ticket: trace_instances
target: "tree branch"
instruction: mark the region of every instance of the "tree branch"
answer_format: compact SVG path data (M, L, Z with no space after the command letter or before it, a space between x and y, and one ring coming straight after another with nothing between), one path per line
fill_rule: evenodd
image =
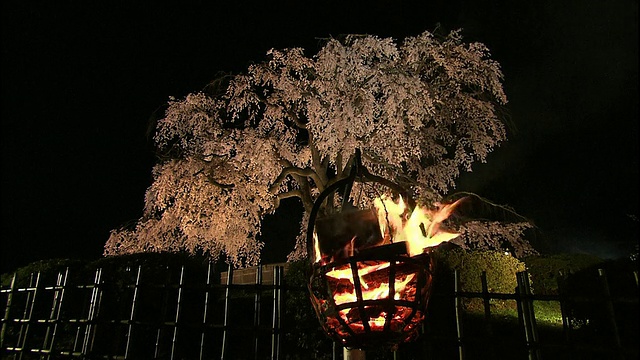
M287 109L287 113L291 118L296 126L301 129L307 129L306 124L302 123L299 118L298 115L289 108Z
M328 182L328 180L326 172L328 163L321 160L320 156L319 151L315 145L313 134L308 130L309 142L309 147L311 151L312 159L312 165L321 181L315 184L317 185L319 191L322 192L326 186Z
M274 201L275 208L278 208L282 199L297 197L301 199L304 204L304 196L301 190L297 189L296 190L292 190L284 193L280 193L276 195L276 197Z
M289 166L284 168L269 190L270 192L275 193L279 187L281 183L285 180L288 175L296 175L304 177L309 177L313 179L316 184L320 183L320 179L315 171L311 169L307 168L303 169L293 166Z
M220 188L225 189L231 189L235 187L235 185L233 184L224 184L217 181L211 174L207 173L205 173L205 169L204 168L200 170L193 174L193 176L196 176L200 174L204 174L208 181L214 185Z

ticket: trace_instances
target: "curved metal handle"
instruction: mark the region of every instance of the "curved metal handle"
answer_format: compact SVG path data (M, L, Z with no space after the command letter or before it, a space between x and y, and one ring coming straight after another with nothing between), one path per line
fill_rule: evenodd
M309 218L307 229L307 251L309 260L313 259L313 233L317 215L324 200L332 193L341 187L346 185L343 197L343 208L348 200L352 186L356 179L360 177L361 181L367 179L381 184L402 195L411 211L415 206L415 202L405 189L399 185L389 180L370 173L361 163L361 154L360 149L356 149L354 163L348 176L342 179L337 181L326 188L317 198L312 208Z

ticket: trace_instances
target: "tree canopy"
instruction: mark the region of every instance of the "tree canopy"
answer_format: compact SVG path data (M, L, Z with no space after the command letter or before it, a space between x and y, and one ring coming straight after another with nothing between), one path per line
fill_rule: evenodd
M401 41L369 35L349 35L339 40L330 37L315 56L307 57L301 48L270 50L265 61L250 66L245 73L221 77L203 91L192 93L181 99L170 98L164 117L156 123L154 139L160 158L153 170L153 182L146 192L144 214L134 227L114 229L105 246L105 255L151 251L175 251L202 252L214 257L225 254L229 262L239 265L257 263L263 245L257 238L262 218L277 209L282 199L294 197L301 199L305 211L297 244L290 259L306 255L305 232L309 213L318 194L349 171L357 148L362 152L362 163L372 173L394 181L410 190L419 202L430 203L440 201L453 190L461 171L470 171L474 162L485 162L488 154L506 139L506 125L500 109L508 102L502 87L503 76L498 63L490 58L489 50L482 43L464 43L459 30L442 37L427 32ZM482 247L498 248L521 237L528 223L515 221L507 227L471 221L463 225L467 232L484 234L488 239ZM525 241L517 246L522 254L533 251ZM471 244L474 239L462 237L462 244Z

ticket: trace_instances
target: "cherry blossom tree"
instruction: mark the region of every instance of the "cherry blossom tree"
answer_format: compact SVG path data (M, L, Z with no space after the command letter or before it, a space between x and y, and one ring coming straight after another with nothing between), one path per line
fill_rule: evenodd
M502 87L503 76L498 63L490 58L489 50L482 43L464 43L459 30L439 38L428 32L396 42L390 38L350 35L340 40L332 38L311 58L300 48L268 51L266 61L249 66L246 73L221 78L205 91L192 93L181 99L170 99L166 113L157 123L154 140L161 158L153 170L153 182L146 192L144 214L134 227L113 230L105 246L105 255L150 251L184 251L205 253L216 259L222 253L235 265L256 264L263 244L258 239L262 217L276 211L282 199L294 197L301 199L304 211L300 235L290 260L306 255L305 232L309 213L319 193L349 172L357 148L361 151L363 164L370 172L394 181L412 191L416 198L425 203L439 201L453 190L460 171L470 171L474 162L485 162L488 154L507 138L501 107L508 102ZM465 231L485 234L491 238L507 233L509 239L520 238L527 222L519 222L503 231L492 231L500 227L472 225ZM534 251L525 245L524 252Z

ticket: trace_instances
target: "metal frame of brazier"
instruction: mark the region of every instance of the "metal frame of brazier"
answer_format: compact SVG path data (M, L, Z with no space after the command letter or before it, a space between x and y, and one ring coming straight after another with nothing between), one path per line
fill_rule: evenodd
M352 186L356 181L379 183L405 198L411 210L415 204L413 200L402 187L388 180L369 173L360 163L359 152L356 152L356 158L349 177L336 182L324 190L317 199L311 212L307 232L307 247L311 264L311 272L308 286L312 303L321 325L326 333L337 342L350 349L364 349L385 347L394 349L400 343L410 341L417 337L419 326L423 320L431 289L433 263L428 249L422 254L410 257L404 242L398 242L362 249L356 254L345 258L333 259L328 263L324 261L314 263L314 245L313 234L316 229L316 218L323 202L330 194L342 191L343 207L349 197ZM346 284L326 275L335 269L351 271L356 300L337 304L333 295ZM364 300L361 279L368 279L367 282L379 283L385 281L389 284L388 297ZM396 299L396 282L413 274L401 299ZM362 268L373 263L389 263L387 268L371 273L360 273ZM355 217L349 220L365 222L368 219ZM380 317L384 317L384 323L380 323Z

